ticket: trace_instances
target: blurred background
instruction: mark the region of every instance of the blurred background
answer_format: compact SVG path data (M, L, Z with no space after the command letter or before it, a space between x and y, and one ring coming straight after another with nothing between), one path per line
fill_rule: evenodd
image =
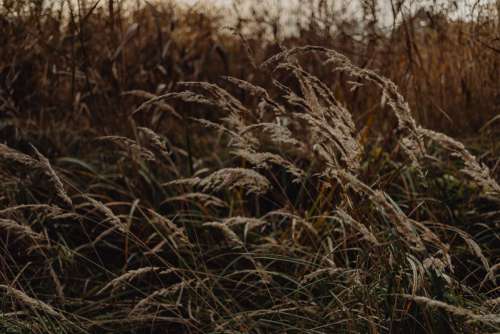
M496 127L500 106L500 1L481 0L453 1L363 0L356 1L326 0L295 1L205 0L154 1L136 0L1 0L0 5L0 98L2 118L30 120L24 125L49 126L63 122L67 128L73 126L82 129L106 126L105 132L116 132L112 124L123 128L123 123L115 120L127 119L142 100L136 96L123 93L133 90L161 94L175 89L175 84L180 81L206 80L217 83L224 74L251 81L272 90L268 74L258 68L259 63L284 48L300 45L321 45L344 53L359 66L374 69L395 82L408 101L417 120L427 127L462 137L470 136ZM384 128L386 111L379 95L369 87L352 90L339 80L340 75L321 69L322 63L311 57L305 66L330 86L336 95L353 113L359 127ZM134 115L147 118L143 122L161 122L151 115Z

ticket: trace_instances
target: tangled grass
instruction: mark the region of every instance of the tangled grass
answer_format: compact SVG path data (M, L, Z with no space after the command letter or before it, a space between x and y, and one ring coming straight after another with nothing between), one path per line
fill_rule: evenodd
M137 91L130 93L148 99L137 107L135 116L155 106L167 111L186 128L186 147L175 144L169 133L140 126L138 118L130 117L132 136L87 134L74 141L86 155L59 157L32 147L0 145L1 188L0 193L0 268L0 326L8 333L266 333L270 332L311 333L483 333L500 331L498 292L500 212L500 187L488 167L457 140L419 126L395 84L375 72L358 67L340 53L321 47L308 46L285 50L259 65L275 88L269 90L238 78L227 77L227 89L213 83L185 82L163 96ZM379 145L380 134L361 131L356 126L352 116L327 85L301 66L301 56L314 53L324 71L343 72L345 80L357 88L375 84L396 121L388 140ZM185 116L188 108L201 115L209 111L218 116L209 118ZM205 142L202 151L192 147Z

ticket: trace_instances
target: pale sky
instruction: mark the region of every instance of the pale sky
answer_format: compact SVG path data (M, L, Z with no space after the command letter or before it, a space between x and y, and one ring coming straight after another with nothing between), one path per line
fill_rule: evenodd
M278 10L282 12L292 8L307 8L308 6L302 6L306 0L173 0L183 4L192 5L199 4L211 6L224 7L232 8L233 2L239 2L247 4L258 4L257 8L269 9L271 12ZM454 14L455 17L470 18L472 8L475 8L474 16L478 14L478 10L483 6L494 3L495 0L404 0L405 10L407 12L424 4L429 5L436 3L439 5L456 3L458 8ZM390 8L391 0L378 0L379 8L379 19L383 22L391 23L393 18ZM359 3L365 0L326 0L338 8L344 4L349 4L348 7L352 7L349 15L356 15L356 12L359 12ZM144 2L145 4L146 0L116 0L118 1L129 2L133 4ZM89 3L94 3L98 0L80 0ZM109 0L100 0L101 4L106 4ZM164 0L147 0L150 2L161 2ZM51 0L56 3L67 0ZM308 0L316 3L322 0ZM79 0L72 0L75 4ZM245 5L242 9L245 13Z

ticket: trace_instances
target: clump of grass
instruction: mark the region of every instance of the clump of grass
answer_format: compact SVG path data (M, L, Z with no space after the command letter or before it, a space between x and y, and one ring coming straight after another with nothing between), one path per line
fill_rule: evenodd
M41 168L47 171L51 181L66 207L43 204L43 194L32 193L36 202L18 205L0 211L2 234L8 256L5 283L24 261L13 253L14 245L24 240L10 238L18 234L45 245L37 264L48 264L47 274L54 279L49 286L36 288L33 273L22 271L24 287L50 297L50 291L62 298L36 301L20 290L5 289L16 297L16 302L4 302L3 309L10 312L19 301L55 317L60 309L78 321L80 330L125 331L116 320L132 324L131 330L168 328L173 331L278 331L292 327L307 331L320 326L330 331L369 330L377 332L392 328L447 328L453 331L484 331L498 329L498 320L491 310L496 278L490 264L496 251L488 241L481 246L472 235L479 226L455 225L441 220L444 215L433 208L432 189L426 179L427 168L436 168L432 161L433 148L422 137L431 138L466 161L451 171L467 187L478 187L477 197L495 201L494 177L484 168L477 172L478 162L458 141L420 127L413 119L405 101L390 81L369 70L361 70L334 51L313 46L284 52L266 62L266 66L275 63L275 76L291 75L299 85L278 83L277 96L242 80L228 80L259 98L247 106L222 87L203 83L184 83L180 87L194 89L188 93L173 93L153 98L155 103L171 98L219 109L226 114L220 121L191 120L219 133L221 143L225 143L231 154L211 162L212 156L175 155L176 148L168 149L161 135L143 126L136 129L146 137L134 139L118 136L98 137L115 143L126 155L111 155L118 160L114 172L100 172L89 162L70 161L76 175L84 172L91 181L67 194L66 189L72 177L65 167L65 178L60 178L46 158L36 151L38 161L4 146L5 163L18 163L28 170ZM348 111L321 81L305 71L291 56L303 52L320 52L328 65L334 55L336 65L351 76L381 85L399 121L397 126L401 135L384 149L389 154L405 140L414 141L420 151L415 154L393 154L389 162L374 171L372 165L379 162L371 160ZM393 187L407 178L411 178L414 188L408 193ZM85 296L91 306L71 306L71 296ZM462 265L465 248L481 261ZM194 174L179 167L191 161ZM420 304L440 309L439 317ZM23 215L23 208L32 213L37 205L37 216ZM496 215L495 206L485 209L484 214ZM274 107L254 109L264 102ZM101 146L104 153L115 147ZM382 180L391 174L391 182ZM86 280L84 286L76 282Z
M357 65L349 57L324 46L287 47L264 61L251 52L250 41L244 40L253 75L226 73L221 81L214 76L189 73L191 51L179 52L174 44L163 45L161 28L156 35L163 47L160 73L175 73L180 82L158 87L156 78L142 86L136 77L156 74L154 69L135 72L126 58L142 59L126 47L141 28L133 24L110 57L110 91L94 89L107 81L89 65L103 55L89 52L84 38L90 21L103 13L80 20L72 15L73 48L79 48L88 67L74 68L72 86L61 88L72 107L63 129L46 122L42 110L33 118L12 112L12 102L3 105L13 113L7 118L20 128L19 133L6 124L6 144L0 143L0 180L7 180L0 193L0 327L12 331L87 333L241 333L420 332L483 333L500 331L498 315L498 273L500 202L496 168L490 157L496 145L489 146L485 155L474 155L473 146L422 125L397 84L379 72ZM354 104L340 87L347 86L392 113L369 112L368 122L357 116ZM172 39L189 43L201 40L196 32L183 27L192 37L183 41L171 27ZM108 104L123 110L113 118L100 113ZM155 20L142 17L143 23L152 24L163 15L152 7ZM80 94L78 80L84 80L88 96ZM26 97L21 108L35 104ZM175 57L169 67L166 56ZM133 13L145 16L145 9Z

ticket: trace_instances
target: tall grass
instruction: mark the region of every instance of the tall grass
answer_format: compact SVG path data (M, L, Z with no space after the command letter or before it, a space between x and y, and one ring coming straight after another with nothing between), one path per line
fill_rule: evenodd
M318 15L305 27L297 22L297 35L273 40L265 30L277 20L254 11L252 22L242 20L234 31L225 29L218 13L149 4L126 13L111 0L108 7L71 8L69 14L28 3L3 7L0 64L0 329L7 333L395 333L484 333L500 331L498 278L499 268L500 187L498 183L498 130L494 96L499 84L490 72L498 71L494 37L497 32L493 15L472 21L453 21L440 14L438 26L412 30L414 17L405 20L389 34L379 34L369 15L357 22L336 22L338 30L326 31ZM342 32L355 24L367 32L361 40ZM455 38L467 39L467 43L451 47Z

